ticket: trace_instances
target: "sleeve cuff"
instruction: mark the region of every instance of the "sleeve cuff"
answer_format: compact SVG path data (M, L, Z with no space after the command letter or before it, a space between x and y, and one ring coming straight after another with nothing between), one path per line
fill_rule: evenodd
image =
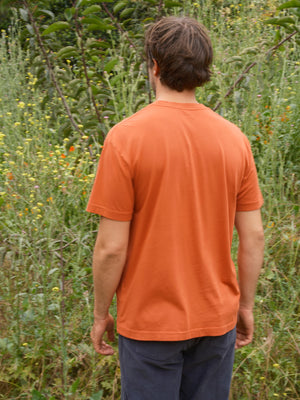
M111 210L101 206L92 205L88 205L86 209L86 211L92 213L100 215L106 218L107 218L119 221L130 221L132 218L132 213L130 212Z

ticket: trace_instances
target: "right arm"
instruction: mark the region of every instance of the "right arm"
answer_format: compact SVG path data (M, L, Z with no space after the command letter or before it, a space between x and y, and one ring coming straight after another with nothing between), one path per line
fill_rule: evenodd
M237 331L236 348L242 347L250 343L253 337L254 325L253 311L256 287L261 268L263 263L264 249L264 233L262 223L260 209L253 211L241 211L236 213L235 224L239 238L238 261L239 286L240 290L240 300L237 325Z
M91 336L95 350L100 354L107 355L113 355L113 348L103 340L103 335L107 330L109 340L114 341L114 322L112 317L109 313L109 307L120 281L125 263L129 236L130 221L119 221L101 217L100 225L94 249L93 258L94 304L94 324L91 332Z

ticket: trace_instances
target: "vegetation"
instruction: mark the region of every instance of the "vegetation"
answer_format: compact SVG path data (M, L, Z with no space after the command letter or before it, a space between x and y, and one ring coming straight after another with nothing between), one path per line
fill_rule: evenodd
M0 399L58 400L63 399L85 400L120 399L120 374L117 357L100 357L93 351L89 337L92 320L92 291L91 258L99 217L84 212L105 136L115 123L149 103L154 98L148 87L142 49L142 39L145 26L159 15L193 15L206 25L210 32L215 52L212 82L197 91L197 99L238 125L250 139L255 157L264 199L263 215L266 239L265 263L258 287L256 303L256 331L253 344L237 351L233 376L231 400L262 399L299 399L299 295L298 290L299 242L299 159L300 95L299 72L299 1L293 0L283 4L274 0L245 2L220 0L174 2L153 0L141 1L98 2L93 0L65 1L17 1L1 0L0 12L10 12L14 19L2 25L0 44L0 266L1 287L0 292ZM233 255L235 259L237 240L233 244Z

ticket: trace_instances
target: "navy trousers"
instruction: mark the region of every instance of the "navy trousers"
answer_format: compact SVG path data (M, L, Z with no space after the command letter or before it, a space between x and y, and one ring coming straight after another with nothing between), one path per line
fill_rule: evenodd
M224 335L215 337L204 337L181 341L170 342L156 341L138 341L119 336L119 354L121 370L121 400L228 400L234 359L234 348L236 336L236 330L234 329Z

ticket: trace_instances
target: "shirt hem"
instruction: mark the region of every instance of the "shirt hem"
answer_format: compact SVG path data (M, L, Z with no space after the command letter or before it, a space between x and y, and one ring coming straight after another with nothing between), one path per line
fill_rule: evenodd
M228 324L221 327L211 327L199 328L184 332L174 332L152 331L137 331L120 327L117 328L118 333L123 336L133 340L150 341L179 341L191 339L199 337L208 336L220 336L225 334L231 330L236 326L236 321L233 321Z

